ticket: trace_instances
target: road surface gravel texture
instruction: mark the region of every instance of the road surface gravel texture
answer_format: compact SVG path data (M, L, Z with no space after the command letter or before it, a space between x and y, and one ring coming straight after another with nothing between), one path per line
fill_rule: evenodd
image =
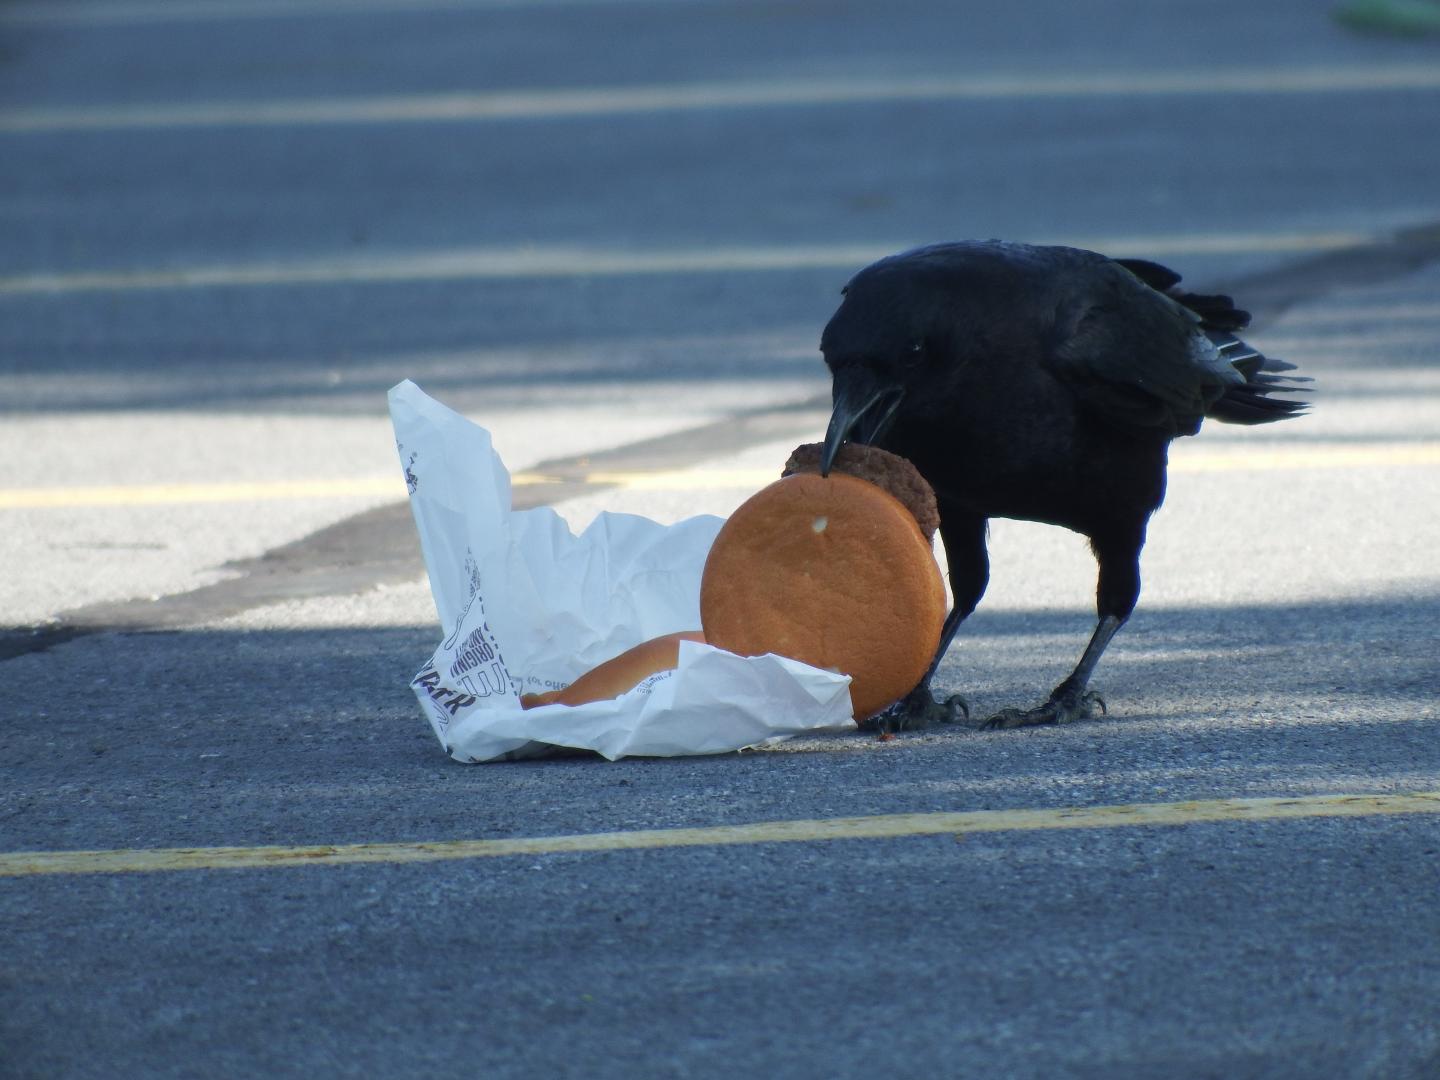
M1160 5L716 0L18 0L0 7L0 1051L0 1077L1074 1077L1436 1077L1440 1063L1440 38L1363 35L1312 3ZM406 684L439 638L385 414L385 390L406 377L489 428L509 467L563 478L515 489L527 506L551 501L577 528L607 508L665 519L730 511L825 425L829 389L815 345L846 277L874 257L925 241L985 236L1081 244L1167 262L1198 287L1231 289L1257 315L1250 341L1317 378L1313 413L1270 429L1208 428L1174 446L1168 502L1151 523L1140 606L1095 675L1110 714L1091 723L1007 733L832 734L714 758L460 765L444 757ZM1094 564L1081 539L1053 528L995 521L991 589L938 673L979 712L1035 704L1073 664L1092 624Z

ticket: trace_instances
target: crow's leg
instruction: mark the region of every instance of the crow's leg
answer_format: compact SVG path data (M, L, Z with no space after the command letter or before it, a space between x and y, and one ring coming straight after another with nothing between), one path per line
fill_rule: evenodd
M954 604L943 624L938 647L926 673L917 686L904 697L881 713L861 723L862 730L873 730L883 733L924 728L939 723L963 723L969 720L969 703L957 693L938 700L929 688L934 676L960 625L975 609L988 584L989 566L986 545L986 519L950 509L942 500L939 507L941 517L940 532L945 549Z
M1091 718L1105 711L1105 704L1100 695L1088 689L1089 680L1105 649L1133 610L1140 591L1139 554L1144 542L1144 522L1137 533L1133 531L1108 534L1092 539L1092 547L1099 563L1097 594L1098 623L1074 671L1052 691L1047 701L1032 710L1004 709L984 721L982 727L988 730L1059 724Z
M1097 707L1102 714L1106 706L1100 695L1087 689L1088 681L1106 646L1123 623L1112 614L1101 618L1075 670L1051 694L1048 700L1037 708L1026 710L1011 708L1004 709L985 720L982 726L987 730L1058 724L1093 718Z

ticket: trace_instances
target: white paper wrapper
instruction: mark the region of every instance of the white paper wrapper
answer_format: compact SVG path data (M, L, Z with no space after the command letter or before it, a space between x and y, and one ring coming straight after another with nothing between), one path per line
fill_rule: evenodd
M729 752L810 732L853 727L847 677L771 655L746 659L699 643L682 642L676 671L655 675L618 699L571 707L556 704L522 711L518 694L555 688L638 643L663 634L700 628L699 593L704 560L723 519L703 515L666 526L637 515L603 513L578 537L550 507L511 512L510 475L494 451L488 432L436 402L408 380L389 391L390 411L437 612L446 636L411 684L445 752L461 762L482 762L533 756L565 748L592 750L612 760L626 755L673 756Z

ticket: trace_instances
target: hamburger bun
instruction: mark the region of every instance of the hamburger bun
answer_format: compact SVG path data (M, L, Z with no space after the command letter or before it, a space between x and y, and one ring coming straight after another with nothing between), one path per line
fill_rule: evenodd
M519 704L526 709L549 704L577 705L587 702L612 699L625 693L654 673L678 667L679 642L683 640L702 642L706 640L700 631L684 631L661 636L642 643L595 667L561 690L521 695Z
M872 482L838 472L827 477L801 471L765 487L736 510L717 535L703 571L700 604L705 638L711 645L742 655L775 654L851 676L850 692L855 720L863 721L908 693L923 677L938 646L946 608L944 585L929 542L914 517L899 500Z

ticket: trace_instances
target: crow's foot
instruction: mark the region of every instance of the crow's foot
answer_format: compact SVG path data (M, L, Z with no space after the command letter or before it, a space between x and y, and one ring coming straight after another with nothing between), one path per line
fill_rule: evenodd
M920 686L885 710L859 723L860 730L885 735L900 731L917 730L939 724L968 723L970 712L968 701L957 693L939 701L926 686Z
M981 725L983 730L999 730L1035 726L1064 724L1093 718L1106 712L1105 702L1098 693L1088 691L1080 694L1062 694L1054 696L1039 707L1029 710L1010 708L1002 710L990 717Z

